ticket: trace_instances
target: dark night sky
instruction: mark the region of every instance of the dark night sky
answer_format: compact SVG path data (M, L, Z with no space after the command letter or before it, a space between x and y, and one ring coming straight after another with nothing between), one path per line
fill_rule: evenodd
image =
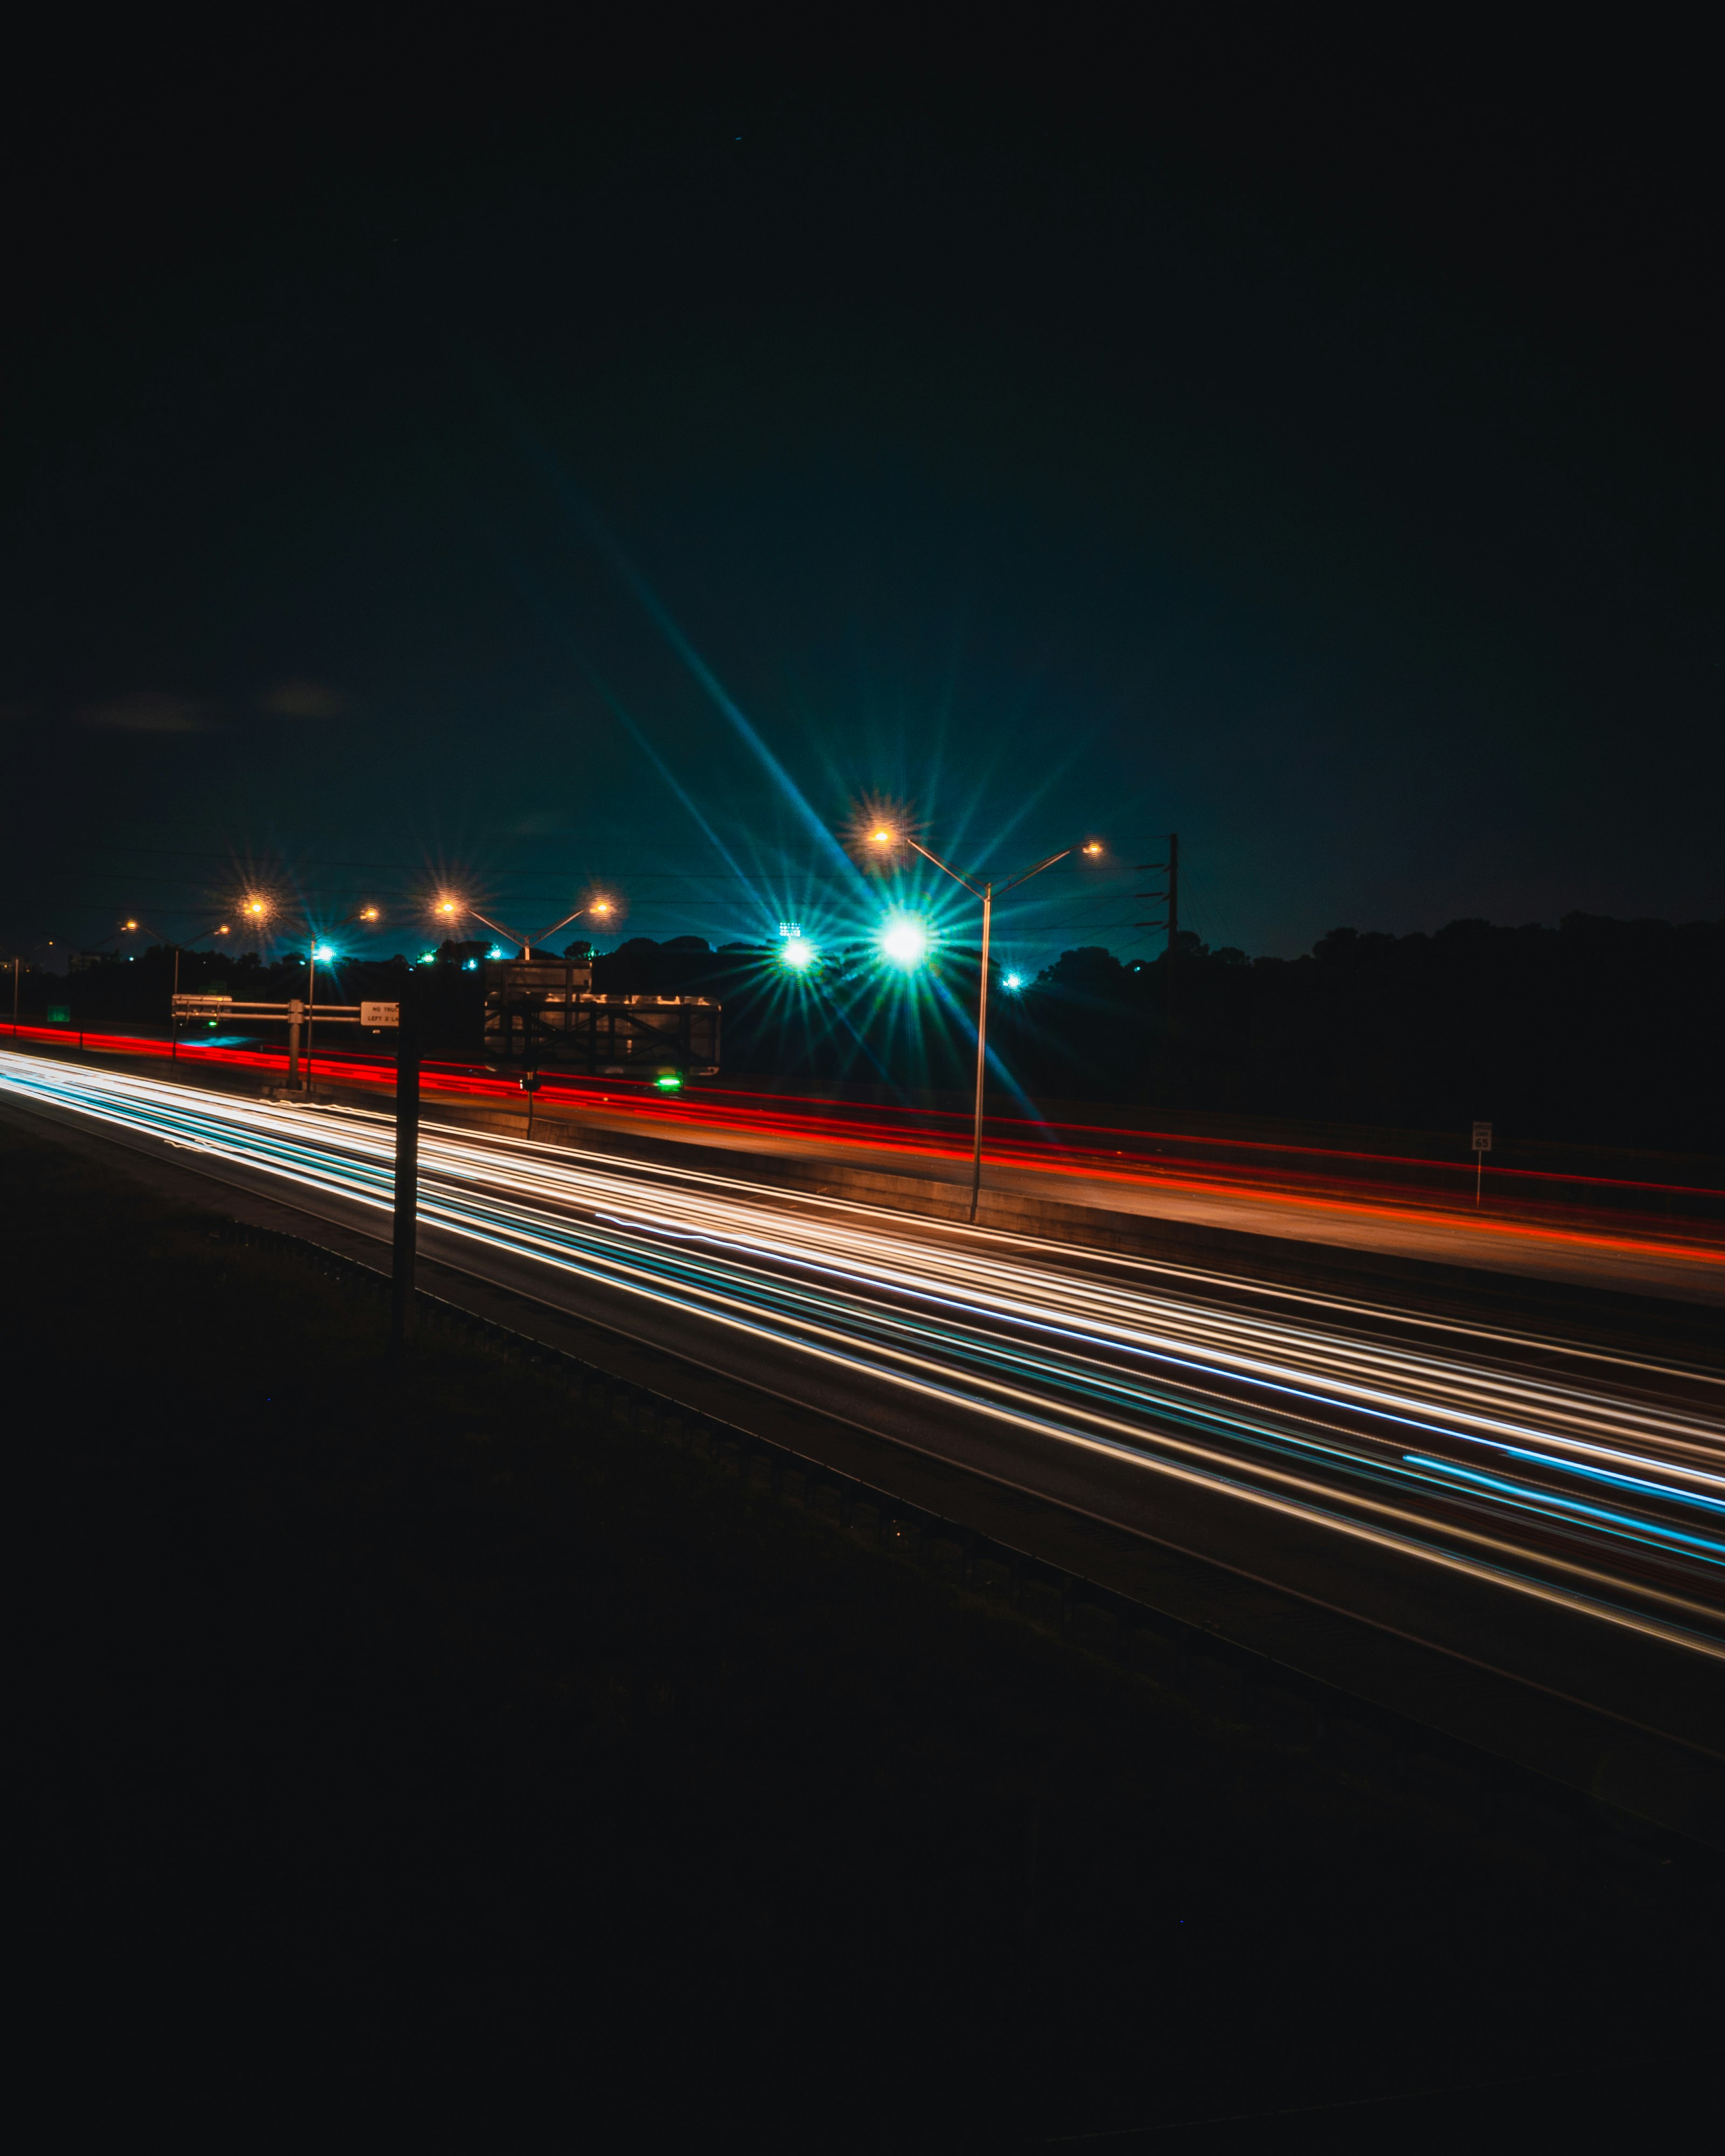
M999 869L1096 831L1132 860L1176 827L1191 869L1190 923L1210 941L1292 954L1337 922L1406 931L1466 914L1553 921L1569 908L1682 918L1725 912L1717 586L1720 363L1710 62L1644 23L1638 48L1507 43L1501 19L1384 32L1370 15L1269 18L1219 12L1144 40L985 46L858 16L854 49L797 49L755 30L703 53L659 17L637 46L562 44L500 15L486 40L361 49L276 17L227 49L157 26L135 49L42 49L8 90L3 930L13 948L100 937L123 909L187 929L256 870L331 909L359 895L404 907L445 875L535 928L596 879L626 891L637 932L755 935L789 912L827 931L859 927L867 901L824 839L870 793L911 802L932 842ZM1008 934L1030 957L1087 939L1134 948L1122 882L1055 871Z

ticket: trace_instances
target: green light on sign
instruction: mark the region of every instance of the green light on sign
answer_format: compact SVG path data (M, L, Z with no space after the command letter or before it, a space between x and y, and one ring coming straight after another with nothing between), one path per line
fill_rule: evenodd
M683 1081L680 1075L675 1074L664 1074L656 1078L655 1083L657 1089L670 1092L680 1091L682 1088Z

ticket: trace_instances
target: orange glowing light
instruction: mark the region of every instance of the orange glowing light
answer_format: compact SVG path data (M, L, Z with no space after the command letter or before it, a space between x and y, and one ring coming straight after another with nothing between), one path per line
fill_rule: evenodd
M362 921L374 921L380 918L379 909L374 906L362 909L359 917Z
M255 920L264 919L269 915L270 908L267 901L260 897L254 896L246 900L243 904L241 910L248 916Z
M457 901L452 899L445 898L436 904L435 910L438 914L445 916L453 916L458 914L461 910Z
M611 903L607 901L598 901L594 903L591 910L596 914L608 914L613 910Z
M1082 850L1086 855L1098 855L1104 850L1101 842L1089 842L1084 844Z
M869 834L871 842L876 844L891 844L895 834L890 830L881 827Z
M123 925L125 929L128 931L135 931L138 927L138 921L128 919Z

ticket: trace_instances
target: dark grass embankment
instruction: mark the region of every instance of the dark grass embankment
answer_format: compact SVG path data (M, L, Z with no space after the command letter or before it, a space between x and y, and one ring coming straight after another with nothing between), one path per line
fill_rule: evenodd
M1651 1869L1645 1888L1574 1848L1548 1863L1424 1802L1217 1732L1179 1702L644 1439L584 1422L562 1387L472 1346L429 1343L400 1384L382 1363L380 1313L290 1259L228 1246L129 1180L0 1123L9 1480L25 1590L17 1627L32 1991L57 2146L95 2126L198 2143L608 2148L656 2143L768 2148L1025 2148L1104 2130L1278 2110L1279 2118L1076 2143L1101 2149L1445 2148L1502 2129L1529 2143L1659 2138L1702 2087L1720 2001L1710 1889ZM1289 2107L1488 2086L1295 2118Z

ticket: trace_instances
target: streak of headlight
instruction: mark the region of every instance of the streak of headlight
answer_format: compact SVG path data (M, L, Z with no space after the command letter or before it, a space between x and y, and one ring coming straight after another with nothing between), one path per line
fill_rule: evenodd
M1709 1560L1725 1560L1725 1544L1636 1516L1617 1513L1542 1489L1535 1489L1452 1463L1409 1454L1408 1464L1449 1478L1488 1488L1530 1508L1553 1507L1598 1521L1614 1528L1628 1529L1638 1536L1649 1535L1709 1553Z
M1024 1237L915 1240L861 1205L803 1207L793 1228L746 1183L564 1150L491 1142L433 1124L424 1132L425 1219L435 1226L870 1378L1232 1496L1676 1640L1709 1655L1725 1651L1690 1629L1598 1598L1626 1591L1609 1573L1373 1496L1373 1478L1436 1476L1517 1513L1668 1552L1718 1548L1681 1529L1450 1462L1372 1452L1366 1434L1332 1428L1324 1414L1391 1402L1426 1416L1439 1402L1446 1423L1419 1424L1451 1442L1483 1445L1558 1475L1575 1473L1664 1502L1720 1508L1695 1491L1610 1475L1573 1457L1579 1450L1717 1488L1719 1478L1681 1460L1646 1458L1649 1442L1717 1463L1721 1434L1714 1423L1592 1393L1551 1378L1477 1370L1409 1347L1181 1301L1167 1292L1061 1273ZM19 1056L0 1066L0 1086L383 1211L389 1205L389 1124L369 1111L320 1116ZM1291 1422L1256 1419L1217 1383L1258 1384L1274 1370ZM1716 1625L1718 1609L1637 1580L1633 1591L1673 1612ZM1561 1428L1538 1430L1539 1453L1485 1434L1527 1428L1503 1416L1537 1410ZM1098 1354L1153 1361L1171 1374L1159 1392ZM570 1207L598 1212L627 1194L631 1211L607 1211L603 1236L567 1218ZM1530 1564L1587 1584L1584 1595L1525 1570ZM1167 1280L1173 1268L1129 1264L1116 1270ZM687 1248L672 1265L667 1236ZM792 1265L806 1286L770 1269ZM1610 1450L1574 1434L1614 1438Z

